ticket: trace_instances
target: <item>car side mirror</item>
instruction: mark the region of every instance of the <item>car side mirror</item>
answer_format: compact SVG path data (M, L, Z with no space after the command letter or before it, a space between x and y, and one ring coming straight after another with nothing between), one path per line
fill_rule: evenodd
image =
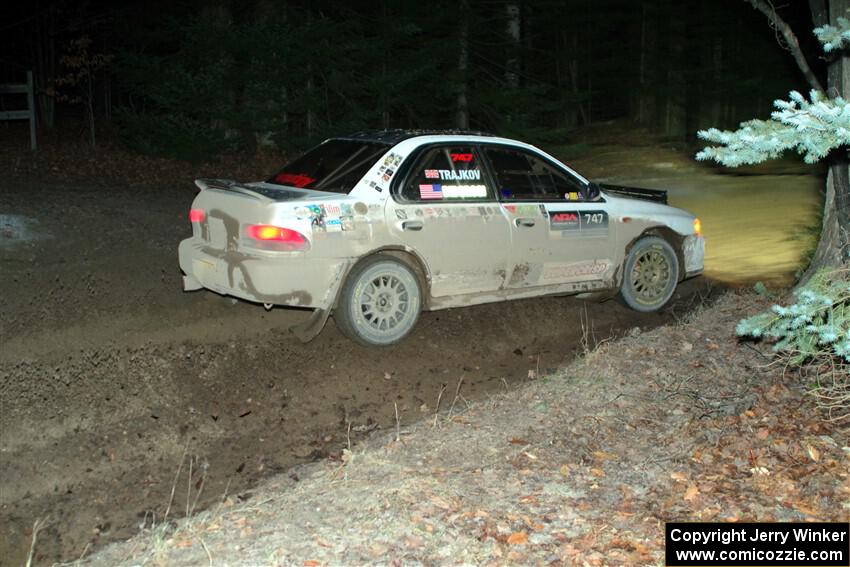
M600 195L600 187L596 183L591 181L586 187L584 196L586 201L594 201L598 199Z

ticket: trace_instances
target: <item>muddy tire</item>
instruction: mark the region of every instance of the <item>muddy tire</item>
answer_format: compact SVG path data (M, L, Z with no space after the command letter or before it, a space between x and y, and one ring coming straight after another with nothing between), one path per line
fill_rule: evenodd
M422 305L421 288L417 277L411 268L394 258L379 254L365 259L355 266L343 286L338 304L333 313L334 320L340 331L352 340L367 346L388 346L399 342L409 334L417 322Z
M624 262L623 279L620 290L621 297L625 304L638 312L653 312L662 308L671 298L676 288L679 277L679 265L677 256L671 245L661 237L648 236L640 239L633 245Z

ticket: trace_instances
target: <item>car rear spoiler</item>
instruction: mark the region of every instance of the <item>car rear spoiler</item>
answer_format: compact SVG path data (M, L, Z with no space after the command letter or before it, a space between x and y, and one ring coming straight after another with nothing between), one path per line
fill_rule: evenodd
M623 197L650 201L668 205L667 191L643 188L630 187L624 186L601 183L597 183L598 187L607 193Z

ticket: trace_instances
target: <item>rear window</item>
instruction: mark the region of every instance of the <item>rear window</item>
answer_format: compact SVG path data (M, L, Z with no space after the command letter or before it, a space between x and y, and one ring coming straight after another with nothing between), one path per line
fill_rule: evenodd
M337 193L348 193L367 172L380 156L387 152L389 147L384 144L347 140L329 140L314 148L288 164L268 181L269 183Z

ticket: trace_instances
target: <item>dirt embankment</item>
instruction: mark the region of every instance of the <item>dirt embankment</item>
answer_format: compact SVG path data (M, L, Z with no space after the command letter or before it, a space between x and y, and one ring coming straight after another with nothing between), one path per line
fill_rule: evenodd
M850 434L838 424L823 421L796 376L783 374L760 349L737 342L731 330L742 315L767 307L756 296L728 294L683 325L671 325L609 343L561 370L511 392L470 404L447 391L440 414L374 437L338 459L293 469L288 476L275 477L240 498L227 497L204 513L172 525L166 521L125 543L111 546L90 558L91 565L199 565L203 564L334 565L347 564L646 565L663 563L664 521L846 521L850 499ZM181 492L188 483L185 467L174 483Z
M190 232L185 217L195 188L130 186L110 188L7 181L0 193L0 212L7 221L0 251L0 564L21 565L29 551L34 521L44 521L36 549L36 564L74 559L102 545L160 523L171 498L175 474L183 459L182 479L169 512L170 519L186 512L185 478L192 462L191 508L201 510L227 494L241 494L263 478L302 462L340 457L350 438L355 444L375 430L394 428L396 406L403 425L432 413L439 393L444 388L443 408L462 378L456 406L465 406L466 400L485 400L569 361L588 342L673 321L706 295L706 282L693 281L682 287L678 300L662 314L636 314L613 302L598 305L567 298L514 302L423 315L412 338L391 349L364 349L341 337L331 323L315 341L305 346L287 334L287 327L306 318L306 312L276 309L270 312L208 293L182 294L175 245Z

